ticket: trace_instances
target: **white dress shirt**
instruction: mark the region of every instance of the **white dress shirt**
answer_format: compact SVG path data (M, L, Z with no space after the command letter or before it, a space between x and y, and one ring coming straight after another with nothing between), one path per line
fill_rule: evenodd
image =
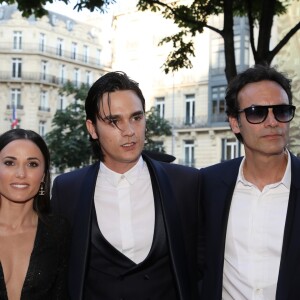
M238 177L232 200L228 222L225 249L223 280L223 288L222 299L227 300L274 300L276 292L283 238L289 195L291 179L290 157L288 153L288 161L286 170L284 176L280 182L268 185L261 191L257 187L246 180L243 175L243 169L244 159L241 164Z
M106 240L118 250L134 262L138 264L146 258L150 250L153 239L155 218L154 199L149 171L147 165L141 157L135 166L124 174L117 173L109 169L101 161L96 186L94 200L98 224L101 231Z

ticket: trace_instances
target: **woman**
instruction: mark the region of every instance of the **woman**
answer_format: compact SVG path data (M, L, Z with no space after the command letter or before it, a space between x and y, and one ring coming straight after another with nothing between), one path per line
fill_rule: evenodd
M41 136L31 130L14 129L4 133L0 137L0 300L39 300L68 299L67 292L67 263L69 243L69 224L63 219L50 214L50 161L48 148Z

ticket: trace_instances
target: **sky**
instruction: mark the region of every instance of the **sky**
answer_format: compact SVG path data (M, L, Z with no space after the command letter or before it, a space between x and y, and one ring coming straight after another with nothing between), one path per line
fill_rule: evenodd
M88 10L86 9L79 12L76 11L78 10L74 10L73 7L77 4L78 0L69 0L69 4L67 6L64 2L56 0L52 4L48 2L45 6L45 8L54 12L62 14L77 20L82 21L88 18L92 15L96 15L101 13L98 11L92 13Z

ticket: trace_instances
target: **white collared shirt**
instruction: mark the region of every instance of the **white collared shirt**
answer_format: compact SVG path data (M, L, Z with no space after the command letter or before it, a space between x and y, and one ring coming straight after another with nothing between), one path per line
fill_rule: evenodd
M275 298L281 255L283 238L291 181L291 171L290 154L288 154L288 161L285 173L280 182L268 185L261 191L257 187L246 180L243 175L243 170L244 158L240 166L239 173L231 204L230 212L228 222L225 249L223 279L223 288L222 299L227 300L274 300Z
M155 214L153 193L149 171L147 165L141 157L135 166L124 174L117 173L107 168L104 163L100 162L100 168L96 184L95 194L94 198L98 224L103 235L109 243L134 262L139 263L145 259L149 252L152 244L154 231Z

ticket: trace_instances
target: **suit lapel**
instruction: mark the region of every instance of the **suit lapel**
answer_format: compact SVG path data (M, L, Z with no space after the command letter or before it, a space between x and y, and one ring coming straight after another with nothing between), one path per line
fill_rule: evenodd
M96 163L89 168L86 174L82 183L78 183L82 185L80 195L76 195L73 197L79 197L78 205L75 218L74 219L73 235L71 248L70 267L70 272L72 291L73 295L74 295L72 299L82 299L84 282L86 267L87 259L87 255L90 241L91 219L92 206L94 197L94 193L97 176L99 168L99 163Z
M230 167L230 168L225 169L223 174L221 174L222 178L222 181L225 183L226 187L226 191L222 193L224 193L224 197L225 197L223 213L222 217L223 239L223 244L224 248L220 250L222 251L220 252L224 252L227 227L230 210L233 195L239 170L240 165L242 161L242 157L234 160Z
M147 163L151 177L153 189L157 189L161 203L163 217L165 222L166 231L168 244L169 244L170 256L174 277L177 284L179 296L180 299L191 299L189 288L189 274L187 268L186 255L182 240L183 242L183 236L182 229L179 223L179 217L180 215L177 207L173 190L169 181L168 175L159 162L152 160L145 156L144 158Z
M222 213L221 218L221 230L222 228L221 237L221 246L215 249L220 253L216 256L220 258L220 264L221 270L217 279L218 281L217 287L219 287L219 294L221 295L222 292L223 280L224 258L227 228L232 198L235 187L240 165L242 160L242 156L230 162L230 166L226 166L228 167L223 172L218 175L222 177L221 182L222 180L226 187L226 191L221 189L223 195L220 198L224 200L220 202L218 206L219 211ZM220 195L220 191L215 191ZM224 205L222 210L220 205Z
M288 286L293 283L294 273L298 271L299 267L300 253L300 183L299 179L300 175L300 162L295 156L291 154L291 184L288 207L285 225L281 258L280 265L278 281L277 286L277 293L276 295L277 299L286 299L289 291Z

